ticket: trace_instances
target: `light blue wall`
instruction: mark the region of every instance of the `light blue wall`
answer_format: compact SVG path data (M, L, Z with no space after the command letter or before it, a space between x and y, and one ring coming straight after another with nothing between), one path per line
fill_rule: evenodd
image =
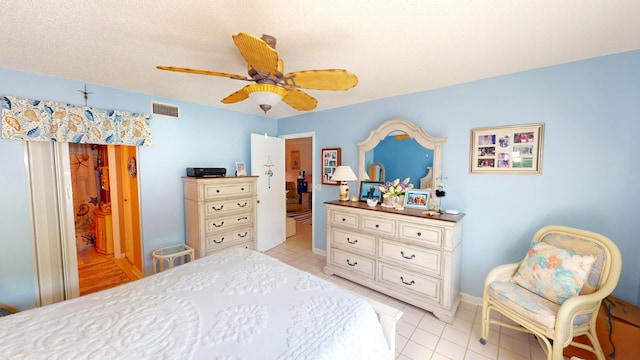
M229 174L234 174L236 161L244 161L250 170L250 133L277 135L277 120L149 96L90 84L86 84L90 92L89 105L98 108L114 108L136 112L149 113L151 100L180 105L181 119L154 117L151 121L153 146L139 148L140 183L143 245L146 274L151 273L151 252L156 248L185 241L183 191L181 176L185 176L185 168L196 166L226 168ZM33 253L27 196L23 142L0 139L0 250L0 302L10 303L22 309L35 306ZM84 101L78 90L84 88L84 83L0 68L0 96L10 95L82 105Z
M581 228L601 233L611 238L620 248L623 258L622 275L614 295L633 303L639 304L640 282L640 218L639 213L640 191L636 185L640 176L637 152L640 126L640 50L626 53L502 76L410 95L395 97L322 112L306 114L279 120L279 134L289 134L316 131L316 149L328 147L342 147L342 164L357 166L357 143L366 139L370 131L389 119L403 118L421 126L432 136L449 138L443 147L443 172L447 194L443 201L444 208L458 209L466 213L463 225L461 291L474 296L481 296L484 277L491 268L499 264L519 261L523 256L535 231L544 225L557 224ZM470 129L484 127L536 123L545 123L545 130L542 175L491 175L469 174ZM326 219L324 202L337 199L337 187L325 186L315 194L315 231L316 247L326 249Z

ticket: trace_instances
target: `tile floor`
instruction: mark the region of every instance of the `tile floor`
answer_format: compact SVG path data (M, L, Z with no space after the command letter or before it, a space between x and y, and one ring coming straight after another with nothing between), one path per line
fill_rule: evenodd
M310 233L309 229L301 229L298 224L296 237L289 237L285 243L265 253L293 266L335 283L345 288L402 310L404 314L397 326L396 347L396 359L401 360L489 360L539 360L546 359L544 352L533 336L512 330L495 327L491 331L487 344L483 346L479 342L481 318L481 307L462 302L451 325L439 320L430 313L426 311L336 276L328 276L322 272L325 262L325 257L311 252L309 238L305 242L300 230Z

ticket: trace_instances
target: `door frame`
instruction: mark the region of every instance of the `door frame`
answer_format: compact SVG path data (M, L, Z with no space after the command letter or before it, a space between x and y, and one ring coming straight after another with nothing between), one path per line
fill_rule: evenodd
M316 161L317 156L316 145L316 137L315 132L305 132L303 133L299 133L280 135L279 137L285 140L290 140L302 138L311 138L311 146L312 168L313 169L312 174L314 173L318 165ZM315 194L316 190L315 186L319 178L316 176L312 176L311 193L311 198L312 202L311 206L312 214L312 252L316 253L315 238L316 213L315 208L315 204L316 198ZM286 217L286 208L284 216ZM318 172L319 175L322 172Z
M74 298L79 296L79 283L74 218L71 172L68 143L48 142L24 142L25 162L32 236L36 300L36 305L41 306ZM121 248L114 232L114 258L121 257ZM143 235L140 227L140 245L143 249ZM138 189L140 185L139 175L136 178ZM138 204L140 204L140 192L138 192ZM114 170L110 168L110 179ZM113 214L115 223L117 211ZM144 258L142 258L142 267L144 270ZM116 245L120 254L115 253ZM136 159L139 150L136 146Z

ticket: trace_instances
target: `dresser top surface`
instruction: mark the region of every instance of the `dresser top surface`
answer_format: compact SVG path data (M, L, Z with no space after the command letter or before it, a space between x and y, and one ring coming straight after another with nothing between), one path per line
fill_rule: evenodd
M421 209L408 208L406 207L402 210L397 210L393 208L389 208L383 207L379 204L374 207L368 206L366 202L359 202L333 200L324 203L328 205L334 205L379 212L417 217L427 219L439 220L451 222L459 222L465 215L463 212L455 215L447 214L429 215L425 210Z

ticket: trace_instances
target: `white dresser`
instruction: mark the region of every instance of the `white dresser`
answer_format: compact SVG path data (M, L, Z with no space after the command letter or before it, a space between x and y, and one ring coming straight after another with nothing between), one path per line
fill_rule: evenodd
M194 248L196 259L217 251L231 247L243 247L256 250L257 194L257 177L243 176L241 177L225 177L205 178L183 177L184 189L186 237L186 244Z
M326 203L327 215L327 263L323 271L330 275L335 274L431 312L441 320L451 324L460 300L459 289L460 247L462 239L461 230L463 214L427 216L417 209L394 210L378 206L371 208L365 202L333 201Z

